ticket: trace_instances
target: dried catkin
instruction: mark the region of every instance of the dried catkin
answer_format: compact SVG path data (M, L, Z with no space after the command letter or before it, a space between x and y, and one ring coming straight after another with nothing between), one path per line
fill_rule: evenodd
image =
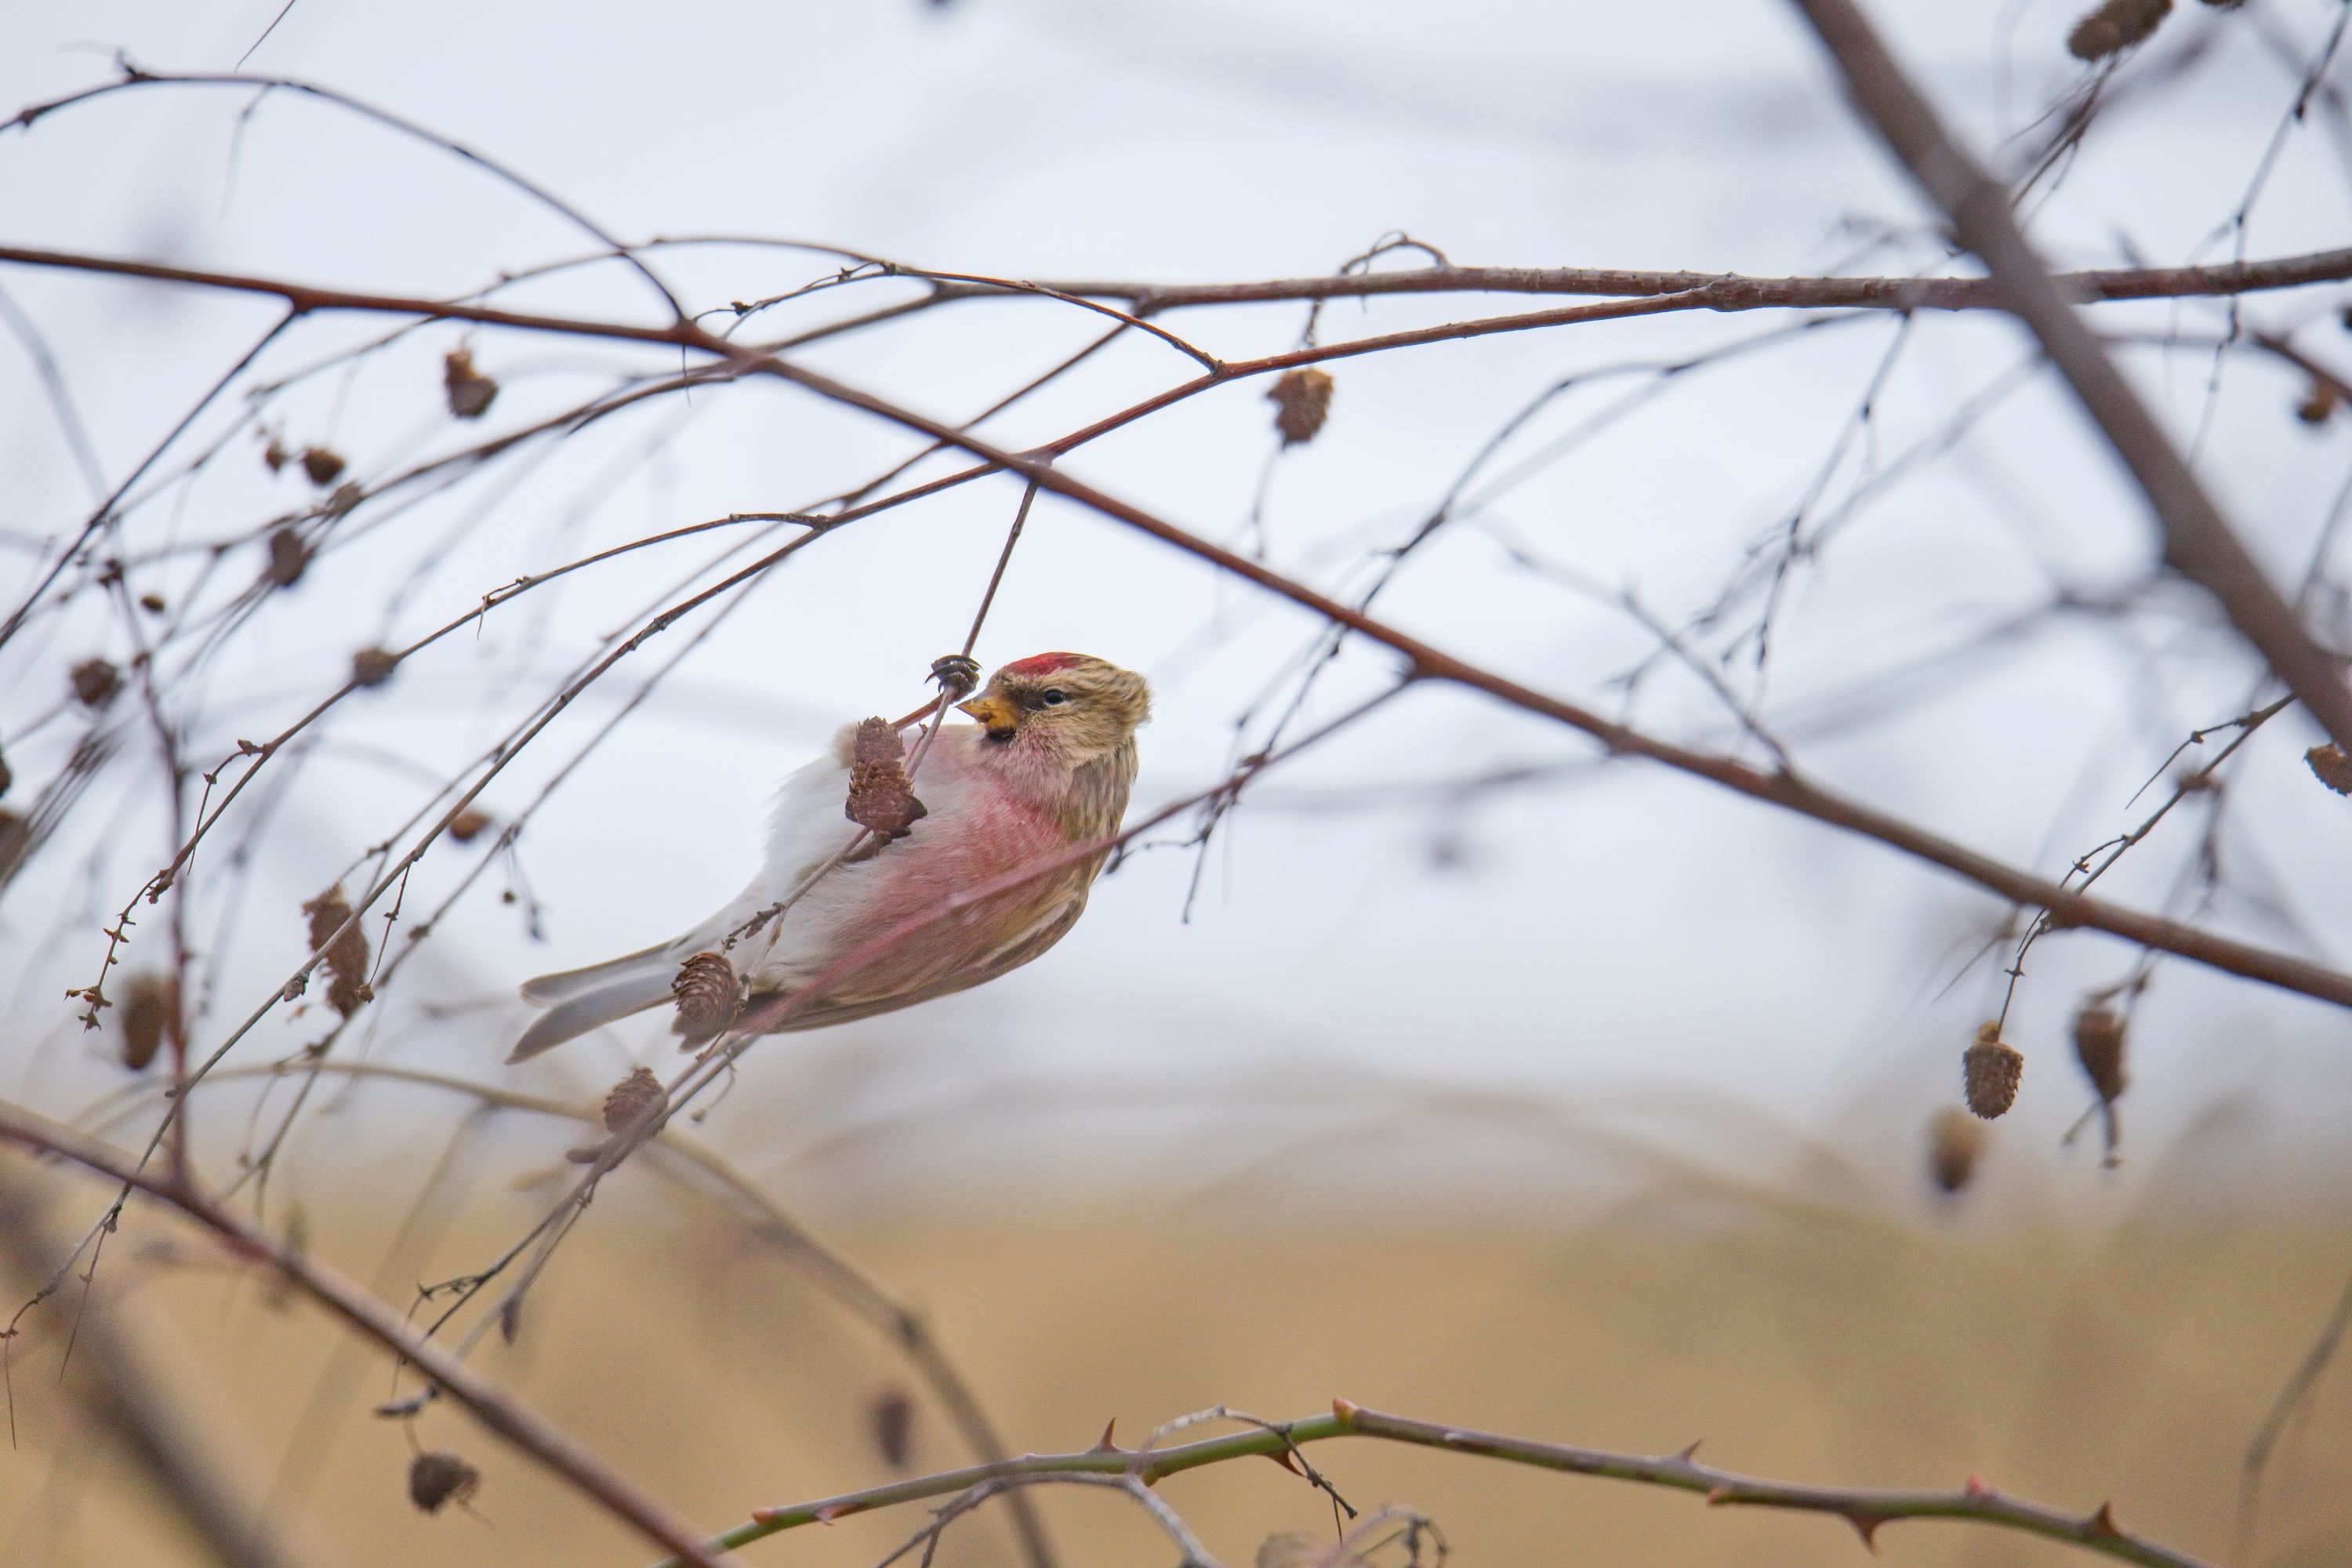
M2305 761L2312 773L2325 785L2339 795L2352 795L2352 759L2336 744L2329 742L2312 747L2305 752Z
M427 1514L436 1513L446 1503L468 1504L479 1488L479 1471L461 1457L446 1451L428 1451L416 1454L411 1464L408 1479L409 1495L414 1505Z
M2126 1032L2125 1019L2112 1008L2089 1005L2077 1014L2074 1026L2074 1044L2078 1060L2102 1102L2114 1102L2126 1089Z
M329 487L341 475L347 465L342 456L330 448L311 446L301 452L299 460L306 476L312 484L321 489Z
M352 656L351 679L354 685L363 688L379 687L389 680L396 669L400 656L381 647L367 647L357 650Z
M1287 371L1276 381L1266 396L1277 405L1276 424L1286 445L1303 444L1312 440L1327 421L1334 385L1332 377L1318 368L1307 367Z
M352 919L352 911L340 883L301 907L309 923L310 950L317 952L333 938L332 945L325 950L324 966L331 978L328 1000L341 1017L350 1018L373 997L368 983L369 945L359 922Z
M650 1069L640 1065L609 1090L602 1108L603 1122L608 1131L617 1133L631 1126L647 1107L667 1097L662 1082Z
M2021 1081L2024 1058L2022 1054L1999 1037L1999 1024L1989 1021L1979 1026L1975 1039L1964 1054L1964 1085L1969 1109L1979 1117L1990 1121L2007 1112L2013 1106Z
M682 963L672 984L677 1016L676 1027L690 1045L723 1032L734 1020L740 1008L740 988L731 965L724 956L712 951L695 953Z
M444 358L444 382L447 405L454 417L471 420L480 418L488 409L500 389L497 380L476 368L469 350L462 347L450 351Z
M1928 1127L1928 1172L1937 1188L1947 1194L1957 1194L1969 1184L1990 1137L1985 1123L1958 1106L1946 1106L1937 1111Z
M68 672L69 688L76 700L93 710L101 710L110 705L121 690L121 683L119 668L110 662L101 658L95 658L75 664Z
M291 587L303 576L310 560L310 552L291 526L281 526L271 532L267 542L268 557L265 577L273 584L281 588Z
M2070 33L2067 41L2068 51L2082 61L2095 62L2149 38L2172 9L2172 0L2106 0L2080 18Z
M176 1033L178 985L173 975L143 971L129 978L120 1016L122 1035L121 1065L133 1071L142 1070L153 1061L163 1042Z
M887 841L908 837L913 823L929 814L914 794L905 768L905 749L898 732L887 720L872 716L859 724L853 747L845 816Z

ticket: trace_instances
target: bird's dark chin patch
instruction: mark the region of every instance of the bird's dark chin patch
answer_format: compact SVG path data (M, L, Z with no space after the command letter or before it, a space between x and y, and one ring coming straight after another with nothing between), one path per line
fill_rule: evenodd
M998 745L1008 744L1017 737L1017 730L1009 729L1001 732L993 731L986 731L987 738L990 742Z

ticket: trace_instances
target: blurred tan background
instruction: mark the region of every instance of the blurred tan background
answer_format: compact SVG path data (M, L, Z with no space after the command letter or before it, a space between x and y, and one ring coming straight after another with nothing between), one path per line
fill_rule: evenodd
M2244 1447L2342 1290L2352 1215L2325 1173L2270 1172L2257 1109L2219 1103L2167 1149L2138 1148L2105 1174L2088 1153L1996 1139L1966 1190L1946 1197L1916 1160L1862 1164L1733 1107L1617 1089L1578 1103L1381 1090L1274 1074L1219 1092L1256 1131L1041 1174L1034 1141L1167 1108L1127 1087L990 1097L841 1131L757 1184L912 1303L1017 1448L1072 1449L1220 1402L1273 1417L1313 1415L1337 1394L1400 1413L1629 1451L1669 1451L1700 1436L1712 1463L1786 1479L1857 1485L1953 1486L1968 1475L2069 1509L2111 1499L2125 1525L2215 1561L2309 1565L2342 1560L2352 1527L2352 1376L2324 1376L2272 1461L2249 1550L2231 1556ZM449 1408L426 1415L419 1436L480 1466L476 1511L420 1515L404 1497L408 1440L366 1408L390 1393L385 1363L176 1226L136 1214L110 1248L83 1322L125 1337L110 1365L87 1339L58 1377L79 1286L34 1314L12 1349L18 1453L0 1472L1 1561L62 1564L202 1561L123 1444L84 1404L124 1367L171 1363L158 1388L249 1496L276 1489L275 1517L306 1516L317 1561L373 1563L633 1563L651 1554ZM709 1173L658 1153L616 1175L531 1300L519 1347L485 1346L478 1363L714 1531L762 1505L822 1496L970 1458L918 1373ZM478 1265L527 1225L570 1130L511 1110L458 1134L457 1096L383 1085L329 1112L293 1167L304 1245L402 1301L412 1285ZM1432 1513L1463 1561L1818 1564L1862 1558L1838 1521L1708 1508L1692 1497L1350 1439L1310 1455L1358 1508L1404 1501ZM1245 1563L1270 1531L1329 1528L1328 1505L1274 1466L1253 1459L1172 1479L1161 1489L1225 1563ZM1064 1563L1164 1560L1173 1549L1126 1499L1035 1491ZM2067 1548L1970 1526L1928 1521L1886 1527L1879 1552L1895 1563L2055 1562ZM747 1562L871 1563L926 1521L919 1505L754 1543ZM5 1191L59 1233L95 1215L101 1189L9 1158ZM1017 1560L1000 1501L950 1530L940 1561L991 1565ZM353 1158L343 1134L362 1109L412 1129L399 1144ZM899 1396L914 1410L901 1465L884 1453L876 1406ZM755 1124L781 1105L730 1105Z

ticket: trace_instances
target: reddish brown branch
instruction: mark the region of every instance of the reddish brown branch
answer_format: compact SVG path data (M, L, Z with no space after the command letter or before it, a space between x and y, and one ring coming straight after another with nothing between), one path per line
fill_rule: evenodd
M1783 771L1767 772L1731 758L1693 750L1638 731L1574 703L1543 694L1438 649L1247 557L1214 544L1027 455L1013 453L794 364L770 359L760 366L767 373L946 442L1200 558L1402 654L1416 675L1465 686L1582 731L1616 753L1643 757L1839 828L1866 837L1956 873L2012 901L2049 910L2058 924L2094 928L2219 969L2352 1007L2352 974L2081 895L2055 882L1991 858L1925 829Z
M716 1568L719 1553L706 1551L693 1524L504 1390L481 1378L442 1348L418 1337L384 1304L317 1259L290 1252L208 1195L147 1171L136 1157L18 1106L0 1100L0 1141L62 1157L162 1200L205 1228L238 1254L271 1268L348 1324L417 1367L487 1426L682 1561Z
M2352 692L2336 660L2313 643L2146 405L2126 381L2026 240L2012 212L2009 193L1952 136L1852 0L1796 0L1830 52L1857 108L1990 270L1993 300L2030 328L2145 494L2159 523L2166 563L2213 595L2233 624L2339 746L2352 747Z

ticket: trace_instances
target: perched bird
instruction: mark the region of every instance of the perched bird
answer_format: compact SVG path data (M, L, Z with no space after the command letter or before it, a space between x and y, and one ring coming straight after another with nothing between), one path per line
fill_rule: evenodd
M698 954L720 954L754 1006L778 994L791 994L862 943L959 892L1115 832L1123 816L1138 763L1135 731L1150 716L1150 690L1143 678L1090 656L1054 651L1004 665L980 692L956 706L979 722L941 726L912 781L921 803L899 837L869 838L855 856L802 890L811 875L858 841L863 829L846 818L860 727L845 726L824 755L786 779L772 813L764 863L744 891L713 916L673 941L603 963L530 980L520 988L524 1000L547 1009L524 1032L507 1059L518 1062L614 1020L671 1002L683 963ZM1070 930L1081 914L1108 851L1076 861L938 922L835 984L777 1026L781 1030L811 1029L889 1011L979 984L1037 958ZM910 723L900 739L912 742L921 726Z

